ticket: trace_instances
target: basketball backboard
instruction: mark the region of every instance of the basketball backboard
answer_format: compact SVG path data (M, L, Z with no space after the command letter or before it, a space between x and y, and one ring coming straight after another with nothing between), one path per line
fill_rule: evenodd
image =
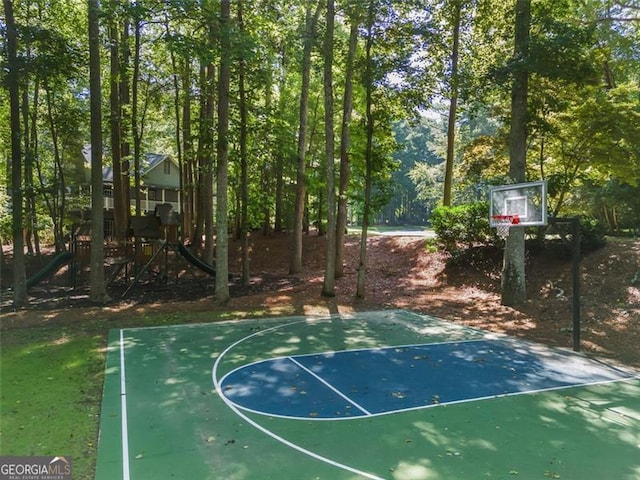
M509 216L517 217L517 221L518 226L542 226L547 225L547 186L545 181L539 181L525 183L505 185L490 188L490 227L496 227L502 223L499 219Z

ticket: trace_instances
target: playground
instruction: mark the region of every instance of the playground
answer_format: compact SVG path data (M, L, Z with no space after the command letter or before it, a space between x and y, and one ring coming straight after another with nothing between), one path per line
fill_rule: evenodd
M170 208L156 213L132 218L130 237L120 241L106 240L103 246L105 283L112 303L166 302L201 298L210 294L216 277L215 263L209 263L201 257L202 253L183 243L179 236L178 219L177 213ZM27 278L26 285L31 295L30 308L45 309L89 306L89 277L91 258L92 234L90 224L78 224L73 227L67 250L57 253L51 252L27 258ZM247 284L242 284L239 274L229 274L230 292L235 296L245 296L258 292L284 288L298 280L285 278L281 275L264 272L260 275L254 275ZM8 293L0 298L0 308L11 308L10 289L12 277L10 265L4 268L1 287Z

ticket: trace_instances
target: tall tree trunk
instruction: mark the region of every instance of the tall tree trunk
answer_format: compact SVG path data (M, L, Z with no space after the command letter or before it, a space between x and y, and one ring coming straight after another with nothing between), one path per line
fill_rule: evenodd
M248 286L250 274L249 253L248 195L248 186L247 127L248 118L245 81L246 67L246 61L242 57L239 62L239 97L240 119L240 167L241 172L240 185L240 226L242 261L242 286ZM241 35L244 35L243 4L243 0L237 0L237 13L239 30Z
M104 260L104 209L102 167L102 122L101 99L100 54L100 32L99 28L100 8L99 0L89 0L89 55L91 130L91 160L92 210L92 229L90 262L91 266L90 277L90 301L103 303L109 299L106 289L103 264Z
M62 223L64 219L63 211L65 191L65 181L58 129L54 117L55 105L54 96L50 87L45 80L44 89L45 93L47 113L47 120L49 124L50 140L52 146L54 162L53 175L53 190L47 193L46 182L42 173L42 169L38 161L38 172L45 202L51 219L53 223L54 236L54 240L57 252L64 250L64 246L62 236ZM35 232L35 236L37 239L37 232Z
M14 251L13 266L13 297L14 307L21 308L27 306L26 272L24 250L23 223L22 165L20 113L19 66L17 55L17 31L13 11L13 2L9 0L3 0L6 26L8 71L6 79L10 98L11 153L11 189L12 211L12 230Z
M347 222L348 191L350 172L350 126L353 107L353 84L354 64L356 53L359 22L354 15L351 20L348 52L345 69L345 81L341 133L340 158L340 170L336 228L336 250L335 273L338 278L344 276L344 251Z
M324 53L324 86L325 120L325 161L327 208L326 267L322 292L323 296L335 296L336 244L336 212L335 189L334 147L333 94L333 78L332 74L333 60L333 45L335 10L334 0L327 0L326 23L323 49Z
M276 113L273 108L273 94L274 90L273 85L273 67L269 67L267 71L267 78L264 84L264 103L265 113L269 119L265 125L270 135L267 135L266 145L266 149L269 153L268 158L264 158L260 165L260 177L261 193L258 201L261 203L262 219L262 231L264 236L268 236L271 232L272 226L271 220L272 212L275 202L272 181L272 172L277 158L283 156L277 147L277 134L274 135L274 127L276 124Z
M372 187L374 118L372 112L373 76L372 54L373 42L373 25L375 17L373 0L370 0L368 8L366 52L365 51L366 62L364 79L366 92L366 134L364 203L359 253L359 262L357 272L356 298L364 298L365 294L366 273L367 265L367 240L370 210Z
M174 51L170 48L170 55L172 74L174 101L175 131L174 130L179 176L179 210L182 215L182 237L189 236L188 226L190 221L188 196L186 193L186 187L187 183L184 153L184 149L186 142L181 138L185 132L181 115L185 114L184 108L181 109L181 96L182 92L180 84L180 78L178 62ZM168 14L165 14L165 31L168 38L172 36ZM188 81L188 75L185 70L182 77L187 77L187 79L183 79L183 83ZM186 103L190 101L189 94L185 100Z
M189 61L185 59L183 63L182 96L182 116L183 122L182 126L183 130L182 136L183 148L183 160L181 180L182 190L182 211L183 215L182 228L182 233L183 241L187 238L192 239L193 237L195 202L194 155L191 128L191 66Z
M23 159L24 166L23 183L24 184L23 195L24 208L26 216L24 220L25 228L25 236L26 248L29 255L39 252L37 237L38 239L36 212L35 200L34 177L33 166L36 158L30 133L31 131L35 137L37 131L33 123L34 128L30 129L29 114L29 80L27 77L24 82L21 110L22 110L23 126L21 130L23 134L23 150L24 154ZM34 106L38 96L38 91L34 87ZM37 120L37 108L34 108L32 115Z
M214 238L214 207L213 202L214 194L218 202L217 192L214 193L214 171L215 167L214 150L214 141L213 134L214 124L215 66L211 63L207 68L207 75L205 124L206 128L205 136L202 141L205 143L203 165L203 169L201 173L202 181L202 188L200 192L202 208L201 211L202 224L204 231L204 244L203 257L207 263L214 264L214 252L216 245Z
M25 176L29 185L27 188L30 193L27 198L29 202L28 207L29 214L36 222L36 216L35 195L33 175L33 166L39 164L36 160L39 156L39 131L38 127L39 117L37 108L34 108L31 115L29 145L26 151L25 163L26 162ZM36 106L39 105L40 89L41 82L39 74L34 78L34 91L32 104ZM35 253L40 254L40 244L38 228L33 228L33 235Z
M311 70L311 54L316 32L316 27L322 4L320 0L317 5L315 13L312 13L312 4L307 4L302 65L302 83L300 95L299 126L298 136L297 159L296 192L292 250L289 269L290 274L299 273L302 269L302 241L306 194L306 147L308 106Z
M284 177L283 172L286 158L284 158L285 152L284 148L279 148L276 156L273 174L275 182L274 228L275 232L282 232L284 228L283 222L284 186ZM286 89L287 85L285 72L287 64L286 48L283 46L281 50L281 68L283 72L280 78L279 89L278 114L278 118L284 118L287 108L286 97ZM282 147L285 141L281 132L278 130L278 145ZM270 173L271 172L267 171L265 181L267 181Z
M525 182L527 126L528 66L529 35L531 19L531 0L516 0L515 33L514 56L516 60L516 68L513 81L511 105L511 125L509 137L509 147L510 157L509 176L515 182ZM515 306L523 304L526 300L525 265L525 233L523 228L512 228L506 242L504 254L502 277L502 304L509 306Z
M273 106L274 82L274 72L277 66L268 66L265 75L265 79L262 84L264 100L264 110L267 120L264 124L265 130L265 149L268 153L262 160L259 165L260 173L260 183L261 191L260 196L253 201L259 203L262 216L262 231L264 236L268 236L272 230L272 214L275 202L272 179L273 177L272 172L278 157L282 157L282 154L278 148L278 135L275 128L278 120L277 113ZM246 72L246 62L244 62L244 68ZM279 94L284 95L282 91Z
M128 197L124 195L124 191L129 189L128 178L123 175L122 166L122 142L121 137L122 131L121 110L122 112L120 88L121 81L120 76L120 55L118 23L114 17L111 21L109 29L110 43L110 90L109 94L110 104L110 115L109 119L113 177L114 237L119 240L124 240L128 229L128 220L129 206L126 202Z
M122 203L126 219L125 223L128 234L131 215L131 208L130 163L131 150L130 137L131 131L130 127L131 119L131 100L130 49L130 21L126 17L122 23L122 29L120 45L121 60L120 65L120 83L119 87L120 99L120 121L121 159L122 163L121 167L122 183L123 186L122 193L123 198Z
M453 15L453 39L451 61L451 74L450 85L451 93L447 131L447 145L445 167L444 191L443 198L443 205L447 206L451 206L454 161L456 120L458 96L458 73L459 43L461 16L461 6L462 0L454 0L453 5L454 10Z
M217 166L216 191L217 198L216 209L216 271L215 294L217 304L223 305L229 302L228 267L228 142L231 63L231 49L230 0L221 0L220 19L221 30L220 41L221 52L218 91Z
M213 177L212 173L213 163L213 139L212 135L214 102L213 95L213 87L215 80L214 68L212 64L200 66L199 79L200 88L198 146L196 157L196 172L194 176L195 194L195 226L192 244L195 251L202 249L202 239L205 234L205 227L206 217L211 217L213 206L212 201L213 189L212 185ZM205 260L211 262L211 258Z
M141 44L141 22L139 18L134 18L134 47L133 70L131 85L131 128L133 140L134 174L135 208L136 217L141 215L141 146L142 138L141 129L139 126L139 92Z

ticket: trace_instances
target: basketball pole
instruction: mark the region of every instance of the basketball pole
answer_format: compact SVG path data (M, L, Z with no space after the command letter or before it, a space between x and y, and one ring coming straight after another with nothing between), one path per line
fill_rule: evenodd
M580 278L580 258L581 252L580 245L581 241L580 234L580 223L578 217L571 218L572 234L572 249L573 293L573 348L576 352L580 351L581 317L581 304L580 300L581 294L580 289L581 285Z
M558 223L569 223L571 227L572 240L571 244L572 262L572 323L573 345L573 350L579 352L581 348L581 284L580 279L581 253L580 242L581 244L580 222L578 217L561 218L549 217L549 223L554 225Z

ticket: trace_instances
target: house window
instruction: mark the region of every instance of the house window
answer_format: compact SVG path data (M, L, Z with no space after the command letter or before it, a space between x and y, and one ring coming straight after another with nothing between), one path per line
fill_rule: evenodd
M171 162L169 159L165 159L164 162L163 166L164 170L164 174L169 175L171 174Z
M166 191L165 189L165 201L168 202L178 202L179 198L177 190L171 190L167 189Z
M103 196L108 198L112 198L113 196L113 188L110 186L104 186L103 189Z
M104 234L105 238L112 238L114 234L114 227L115 223L113 220L109 219L105 219L104 222Z
M149 188L148 191L148 199L151 200L156 200L156 190L151 188Z

